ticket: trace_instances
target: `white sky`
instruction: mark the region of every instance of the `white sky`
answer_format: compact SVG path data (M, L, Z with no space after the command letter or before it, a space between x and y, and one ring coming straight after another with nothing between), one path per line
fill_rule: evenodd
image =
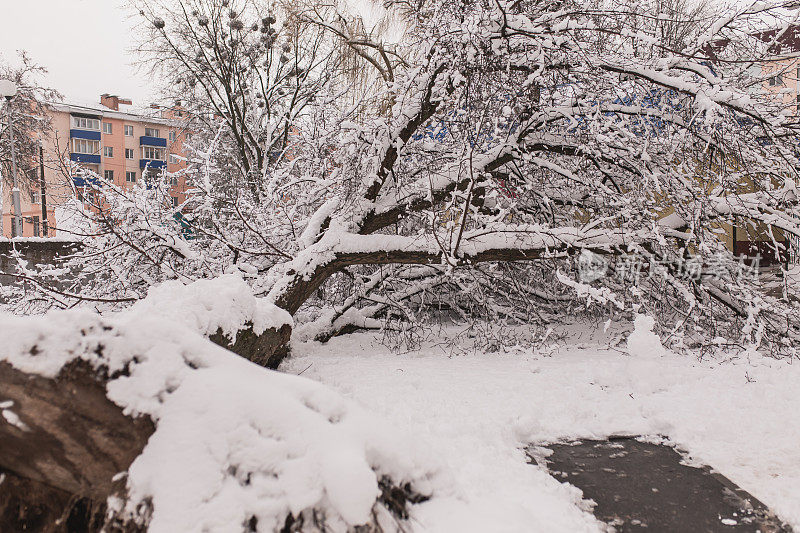
M34 61L48 69L49 73L39 82L60 91L67 101L77 103L99 103L99 94L106 93L132 98L136 107L148 104L156 97L145 74L137 74L133 64L135 59L130 50L135 42L131 34L135 20L128 19L129 11L122 7L124 0L0 0L0 60L18 64L17 50L26 50Z

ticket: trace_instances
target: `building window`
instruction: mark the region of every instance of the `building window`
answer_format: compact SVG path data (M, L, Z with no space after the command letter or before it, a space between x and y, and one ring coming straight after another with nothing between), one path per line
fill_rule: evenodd
M159 137L159 129L153 128L145 128L145 136L154 137Z
M104 152L104 156L107 157L112 158L113 156L113 147L109 146L105 146L103 150Z
M134 154L134 149L130 149L126 148L125 151L125 158L130 160L134 159L135 155Z
M177 155L173 154L170 154L169 157L169 163L174 164L180 163L179 162L180 160Z
M94 154L98 153L99 149L99 141L93 140L81 139L73 138L73 153L90 154Z
M131 125L124 125L124 135L126 136L133 137L134 135L134 127Z
M178 177L175 175L170 175L168 179L168 183L172 186L177 186L178 184Z
M135 183L136 181L136 172L134 171L126 171L125 175L126 179L126 182L131 183Z
M35 237L41 236L40 235L40 217L38 216L33 216L33 233Z
M783 84L783 79L782 74L778 74L769 78L768 82L770 86L782 86Z
M72 116L73 123L73 127L77 129L100 131L100 120L91 118Z
M176 136L175 131L169 131L168 137L170 142L174 142L176 138Z
M159 160L162 161L164 160L164 149L160 148L145 146L142 149L143 155L143 159Z
M112 124L110 123L104 122L103 125L103 133L106 134L112 134Z
M38 191L33 190L30 192L31 202L33 204L39 204L40 202L40 192Z
M104 178L109 181L113 181L114 175L114 171L112 170L104 170Z
M176 197L172 197L172 205L173 207L177 207L178 205L178 198Z

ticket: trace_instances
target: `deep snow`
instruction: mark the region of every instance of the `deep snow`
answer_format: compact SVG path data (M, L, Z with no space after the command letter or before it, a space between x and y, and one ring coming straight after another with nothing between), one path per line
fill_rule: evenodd
M381 475L412 484L431 500L411 507L410 530L438 532L573 532L601 530L581 492L526 461L524 447L566 440L628 434L668 439L688 452L687 460L711 465L767 504L796 528L800 527L800 365L748 353L699 358L665 351L647 316L637 316L631 336L623 324L561 326L545 339L569 339L538 349L520 348L510 353L470 353L471 331L445 330L415 351L394 353L374 334L354 334L324 344L297 341L280 374L261 368L211 343L203 336L221 329L232 338L249 321L258 332L291 321L287 314L253 295L240 276L232 274L187 285L168 283L150 291L146 299L124 311L102 316L87 310L53 311L44 316L18 317L0 313L0 359L23 371L54 377L71 359L80 358L117 376L107 382L107 396L130 413L149 414L157 429L126 475L130 501L111 501L135 516L138 502L153 500L152 531L238 531L254 515L262 532L282 525L288 513L322 509L333 532L366 521L372 512ZM0 391L0 422L25 432L25 421ZM113 373L127 366L127 375Z
M608 343L550 347L546 350L464 355L431 345L404 354L392 353L371 334L358 334L332 340L324 346L312 342L294 345L294 355L281 369L321 380L386 418L397 428L413 433L421 444L445 462L454 488L452 496L441 495L415 509L411 522L421 531L597 531L601 527L586 510L578 489L559 482L536 466L528 465L522 449L525 445L582 438L599 438L614 434L665 436L691 454L686 458L711 465L767 504L796 528L800 526L800 365L756 356L720 356L702 361L686 355L641 353L631 356L622 348L609 348ZM586 336L586 332L571 331L571 338Z

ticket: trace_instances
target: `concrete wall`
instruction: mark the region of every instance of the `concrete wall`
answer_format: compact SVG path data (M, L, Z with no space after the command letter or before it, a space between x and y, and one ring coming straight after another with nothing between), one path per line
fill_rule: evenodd
M29 240L17 239L2 239L0 243L0 284L7 285L19 283L18 279L10 275L17 272L17 261L11 256L14 251L20 252L25 260L29 262L29 268L42 263L52 268L63 267L63 257L81 251L83 247L81 243L54 239L33 239Z

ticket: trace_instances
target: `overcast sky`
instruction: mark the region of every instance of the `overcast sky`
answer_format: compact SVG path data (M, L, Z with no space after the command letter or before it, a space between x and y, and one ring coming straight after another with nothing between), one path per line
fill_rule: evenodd
M149 88L150 84L144 74L138 74L133 66L134 57L129 50L135 42L131 36L133 21L128 19L129 12L122 7L124 0L0 0L0 61L18 63L16 50L25 49L35 61L48 69L49 73L41 82L60 91L67 101L78 103L99 103L99 95L106 92L132 98L135 105L145 106L155 97L155 92Z

